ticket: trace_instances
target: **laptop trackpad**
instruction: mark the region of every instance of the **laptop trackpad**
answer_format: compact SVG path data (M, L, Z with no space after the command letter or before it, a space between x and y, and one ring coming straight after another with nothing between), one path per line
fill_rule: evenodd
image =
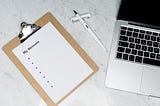
M148 95L159 96L160 98L160 68L158 69L159 68L154 68L144 67L142 78L141 90L140 88L140 90L146 94Z

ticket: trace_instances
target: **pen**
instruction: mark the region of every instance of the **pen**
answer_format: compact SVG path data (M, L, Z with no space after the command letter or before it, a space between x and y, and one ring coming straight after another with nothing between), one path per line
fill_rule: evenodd
M85 22L80 16L78 13L78 11L77 13L74 9L73 11L80 22L83 26L94 38L99 45L106 51L106 49L102 43L100 41L96 35L92 30L86 22L85 24Z

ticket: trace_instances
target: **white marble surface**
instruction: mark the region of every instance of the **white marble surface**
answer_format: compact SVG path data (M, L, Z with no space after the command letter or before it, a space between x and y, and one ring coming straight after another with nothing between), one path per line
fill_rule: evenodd
M75 94L71 95L71 97L67 98L66 102L64 102L59 106L160 106L160 99L146 96L129 93L122 91L110 89L104 86L105 74L105 64L108 58L108 55L111 43L112 35L120 0L1 0L0 5L0 47L1 47L19 33L20 28L19 24L23 21L27 22L32 23L47 12L50 11L66 29L95 62L97 63L100 69L95 75L86 82L77 90ZM41 99L38 95L15 66L9 59L1 49L0 52L0 106L46 106L41 101ZM74 9L81 13L89 12L92 13L92 18L86 20L101 40L107 49L107 54L100 47L94 40L79 23L74 23L70 22L70 17L73 16L72 9Z

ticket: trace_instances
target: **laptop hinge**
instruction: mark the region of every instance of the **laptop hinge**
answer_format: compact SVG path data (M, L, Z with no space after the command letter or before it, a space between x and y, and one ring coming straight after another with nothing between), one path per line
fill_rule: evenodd
M142 26L140 27L145 27L149 28L156 29L160 30L160 26L157 26L146 24L141 23L137 22L129 21L128 24L133 25Z

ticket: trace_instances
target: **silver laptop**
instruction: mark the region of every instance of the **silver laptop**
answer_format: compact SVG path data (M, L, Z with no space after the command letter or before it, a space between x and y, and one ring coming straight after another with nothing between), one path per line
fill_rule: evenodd
M112 88L131 92L160 97L160 29L160 11L159 13L160 7L158 1L159 0L122 0L115 25L111 49L110 51L110 55L107 68L106 80L105 82L106 86Z

